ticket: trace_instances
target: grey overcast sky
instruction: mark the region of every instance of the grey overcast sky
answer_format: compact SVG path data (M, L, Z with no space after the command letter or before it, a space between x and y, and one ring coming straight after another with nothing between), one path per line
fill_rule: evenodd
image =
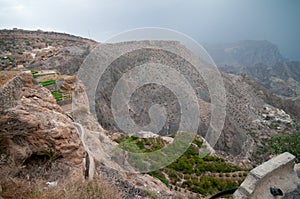
M248 39L255 40L268 40L277 45L283 55L291 60L296 60L300 61L300 0L0 0L0 28L5 29L18 28L34 30L38 29L63 32L91 38L101 42L113 35L133 28L150 27L160 27L173 29L186 34L198 41L199 43L204 42L212 43L225 42L229 42Z

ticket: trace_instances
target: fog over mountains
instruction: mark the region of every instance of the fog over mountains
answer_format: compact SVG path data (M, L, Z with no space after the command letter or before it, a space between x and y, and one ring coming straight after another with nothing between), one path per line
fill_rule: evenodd
M259 63L263 63L268 66L287 61L287 59L282 56L277 46L266 40L259 41L257 40L242 40L244 41L239 41L231 43L217 43L213 44L209 43L203 45L212 57L217 65L221 67L225 65L236 66L241 66L252 67Z
M244 41L238 41L233 43L215 44L206 44L204 45L206 49L212 57L221 71L237 74L245 74L255 79L259 83L276 94L286 97L290 97L297 98L300 94L299 88L300 72L300 62L294 61L290 61L283 56L277 46L267 41L262 41L246 40Z

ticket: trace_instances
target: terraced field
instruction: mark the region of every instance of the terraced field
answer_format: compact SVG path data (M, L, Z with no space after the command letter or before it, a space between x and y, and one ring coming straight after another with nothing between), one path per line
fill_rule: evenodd
M199 150L202 145L202 141L200 137L197 137L183 155L177 160L165 168L155 171L149 172L148 174L160 180L172 190L187 193L191 193L192 195L199 194L204 196L211 195L230 188L238 187L246 177L249 170L226 162L223 158L208 155L202 159L199 155ZM139 138L136 136L127 137L117 140L119 142L120 146L129 151L134 152L151 152L160 149L166 145L166 143L163 138L159 137L153 138Z

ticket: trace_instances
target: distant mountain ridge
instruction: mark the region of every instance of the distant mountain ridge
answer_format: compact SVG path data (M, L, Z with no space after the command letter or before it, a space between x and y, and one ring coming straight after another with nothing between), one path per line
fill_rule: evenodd
M255 40L242 40L244 41L239 41L231 43L213 44L204 44L204 46L209 53L212 57L217 65L220 66L228 65L233 66L242 66L251 67L257 65L255 64L263 63L269 66L287 61L287 59L282 56L277 46L268 41L264 40L259 41Z
M222 44L206 44L205 47L214 60L220 70L224 72L242 75L243 74L251 77L263 86L276 94L285 97L295 98L295 100L299 100L300 92L300 62L295 61L291 62L282 56L277 46L267 41L259 41L248 40L244 41L240 41L232 43Z

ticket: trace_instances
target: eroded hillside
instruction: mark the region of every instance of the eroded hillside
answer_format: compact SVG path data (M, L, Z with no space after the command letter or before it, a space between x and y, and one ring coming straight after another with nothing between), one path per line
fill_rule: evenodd
M40 70L55 69L64 74L75 74L82 62L92 49L97 43L95 41L62 33L35 31L29 31L17 29L12 30L0 30L0 68L3 69L16 68L14 67L24 68L22 67Z

